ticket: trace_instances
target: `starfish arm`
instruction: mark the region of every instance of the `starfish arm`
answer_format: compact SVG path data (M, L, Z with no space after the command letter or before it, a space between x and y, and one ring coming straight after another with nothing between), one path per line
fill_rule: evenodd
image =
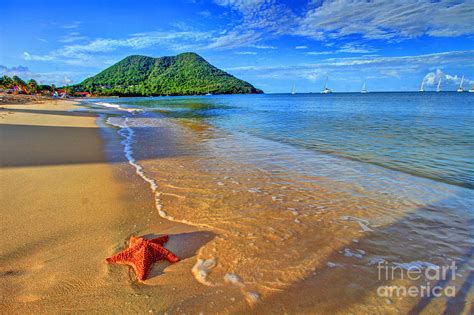
M139 269L135 267L134 268L135 272L138 280L140 281L144 281L145 280L148 273L148 270L143 269Z
M128 248L110 257L106 258L106 262L111 263L126 263L126 262L131 260L133 253L137 250L134 248Z
M129 241L129 248L130 248L134 246L139 243L139 242L143 240L143 237L136 237L132 235Z
M179 257L178 257L172 253L172 252L165 248L159 245L155 244L150 244L154 250L156 254L156 260L165 259L172 263L179 261Z
M135 271L138 280L142 281L145 280L150 268L153 263L153 260L149 258L148 254L147 253L146 246L142 247L141 247L139 251L137 251L137 256L133 261L132 266Z
M151 239L149 241L155 244L163 245L169 240L169 236L167 235L165 235L163 236Z

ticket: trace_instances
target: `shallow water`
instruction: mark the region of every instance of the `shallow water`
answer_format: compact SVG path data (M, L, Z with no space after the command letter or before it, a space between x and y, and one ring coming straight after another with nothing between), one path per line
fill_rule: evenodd
M127 158L156 193L158 213L163 217L213 230L218 236L200 250L194 272L197 280L208 286L236 285L250 305L276 305L275 298L295 310L294 301L286 300L284 292L312 289L303 299L310 309L326 310L387 311L414 309L419 301L415 298L406 300L393 298L390 303L376 295L376 288L385 282L377 278L376 262L384 261L391 264L409 264L415 262L444 266L454 260L463 267L458 273L471 283L474 216L471 209L474 204L472 161L472 141L474 133L473 95L450 93L372 93L368 94L298 95L258 95L91 100L98 109L111 104L108 124L119 126ZM447 297L428 302L433 308L440 303L449 305ZM318 291L330 284L340 289L332 293ZM325 302L313 299L326 294ZM342 296L344 301L336 303Z
M200 121L233 132L237 131L282 143L379 165L388 168L457 185L474 188L474 172L470 166L473 157L474 119L474 95L467 93L446 93L347 93L327 95L309 94L237 95L204 97L138 98L108 100L106 102L122 104L126 107L148 108L170 118Z

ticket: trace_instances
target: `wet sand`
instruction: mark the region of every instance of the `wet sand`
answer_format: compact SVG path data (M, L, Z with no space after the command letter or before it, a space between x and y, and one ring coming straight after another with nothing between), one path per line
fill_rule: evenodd
M0 239L0 312L30 313L90 311L97 312L147 312L162 311L172 308L179 311L180 303L196 310L213 310L213 305L206 302L217 291L197 283L191 273L199 248L214 237L212 233L182 224L171 223L160 218L156 212L151 194L126 162L108 163L104 153L104 144L93 114L69 111L78 107L69 101L47 101L40 104L16 105L2 105L0 112L0 175L1 215L2 219ZM180 263L172 265L162 262L156 264L145 284L138 284L128 266L106 265L104 259L125 247L130 235L159 235L170 234L170 240L166 246L183 259Z

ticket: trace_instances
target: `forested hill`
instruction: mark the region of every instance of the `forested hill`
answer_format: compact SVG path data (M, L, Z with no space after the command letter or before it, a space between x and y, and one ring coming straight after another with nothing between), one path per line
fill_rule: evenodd
M96 75L85 80L75 86L76 90L80 89L101 95L141 96L156 95L189 95L210 93L215 94L246 94L263 92L250 84L231 75L213 66L200 56L194 53L183 53L176 56L156 58L134 55L126 58Z

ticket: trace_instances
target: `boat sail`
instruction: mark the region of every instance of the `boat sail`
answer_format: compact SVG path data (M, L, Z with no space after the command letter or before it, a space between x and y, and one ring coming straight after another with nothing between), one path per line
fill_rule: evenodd
M327 87L328 76L327 78L326 76L326 79L323 91L320 93L325 94L333 93L332 92L332 90Z
M425 79L423 78L419 92L424 92L424 87Z
M457 92L464 92L463 84L464 76L463 74L459 88L458 87Z
M438 85L437 84L436 92L441 92L441 78L439 78Z
M294 83L292 89L291 93L292 95L296 94L296 91Z
M364 81L363 86L361 92L362 93L368 93L368 90L366 88L366 84Z

